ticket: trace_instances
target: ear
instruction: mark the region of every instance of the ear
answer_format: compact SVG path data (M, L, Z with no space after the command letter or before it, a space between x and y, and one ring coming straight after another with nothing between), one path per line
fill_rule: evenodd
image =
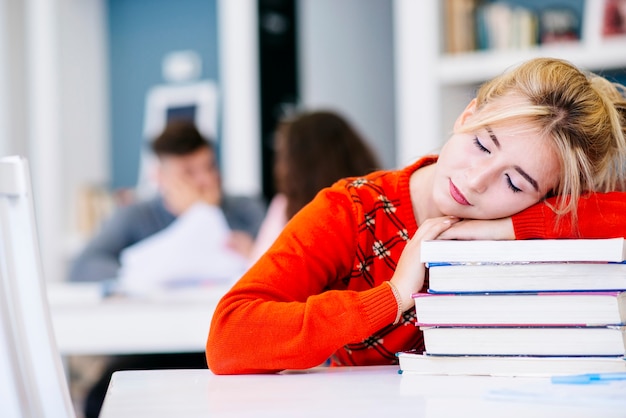
M458 130L460 127L464 125L467 119L475 114L477 109L477 100L475 97L466 107L465 109L457 118L454 125L454 131Z

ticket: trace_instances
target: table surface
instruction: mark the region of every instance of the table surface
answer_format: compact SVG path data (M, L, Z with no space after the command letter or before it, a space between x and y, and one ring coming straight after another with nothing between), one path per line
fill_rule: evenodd
M119 296L105 297L102 284L94 283L50 283L47 287L52 320L59 350L62 355L85 355L151 353L198 352L204 351L213 311L222 295L226 293L230 285L210 285L157 292L142 296Z
M217 376L207 370L161 370L116 372L111 380L100 418L149 417L273 417L399 417L408 414L412 417L547 417L626 417L626 385L622 382L614 382L608 385L555 385L547 378L518 378L475 376L449 376L398 374L398 366L372 366L345 368L317 368L305 371L290 371L272 375Z

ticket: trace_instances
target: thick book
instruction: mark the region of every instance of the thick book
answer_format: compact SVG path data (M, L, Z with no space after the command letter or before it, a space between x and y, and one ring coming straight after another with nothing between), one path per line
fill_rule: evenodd
M562 375L597 373L626 372L626 360L623 356L607 357L552 357L524 356L438 356L407 351L396 353L399 360L400 374L444 375L476 375L530 377L548 377Z
M624 356L626 349L626 335L624 326L587 327L572 326L568 327L549 327L527 326L487 327L469 326L462 324L447 327L435 326L431 324L417 323L423 332L425 351L430 354L441 355L490 355L513 356L521 355L536 356Z
M421 261L425 263L458 262L583 262L621 262L626 260L626 250L624 238L613 238L609 239L548 239L526 240L428 240L421 243Z
M603 290L626 290L626 263L602 262L542 262L534 263L429 263L429 292L440 292L444 293L461 292L524 292L557 291L575 290L580 291Z
M423 323L442 325L466 324L471 325L514 325L518 324L535 325L618 325L626 323L626 292L568 292L475 294L445 294L419 293L413 294L417 321Z

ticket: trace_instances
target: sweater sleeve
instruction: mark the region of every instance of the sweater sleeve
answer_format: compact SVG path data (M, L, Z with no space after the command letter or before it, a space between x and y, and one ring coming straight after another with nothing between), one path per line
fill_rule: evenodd
M516 239L555 238L603 238L626 237L626 192L594 193L583 197L579 200L577 212L577 223L572 222L572 218L568 214L559 218L549 205L555 203L555 198L538 204L513 216L512 220Z
M207 361L210 369L217 374L269 373L287 369L304 369L320 365L339 348L348 343L362 340L394 320L397 306L389 286L381 285L365 291L335 290L339 281L350 274L356 250L357 229L352 202L345 193L325 189L291 220L271 247L244 275L222 299L215 310L206 346Z

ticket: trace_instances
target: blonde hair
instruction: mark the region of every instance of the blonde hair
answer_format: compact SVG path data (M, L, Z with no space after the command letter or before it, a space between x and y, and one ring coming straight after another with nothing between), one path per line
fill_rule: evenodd
M575 225L578 200L585 192L605 192L625 189L626 163L626 100L623 94L626 90L624 86L611 82L600 76L582 71L567 61L548 58L539 58L528 61L496 78L483 84L477 92L477 112L461 130L467 132L504 123L524 122L542 137L553 141L554 147L560 159L559 185L549 194L559 196L553 209L560 216L569 213ZM503 97L522 99L502 101Z

